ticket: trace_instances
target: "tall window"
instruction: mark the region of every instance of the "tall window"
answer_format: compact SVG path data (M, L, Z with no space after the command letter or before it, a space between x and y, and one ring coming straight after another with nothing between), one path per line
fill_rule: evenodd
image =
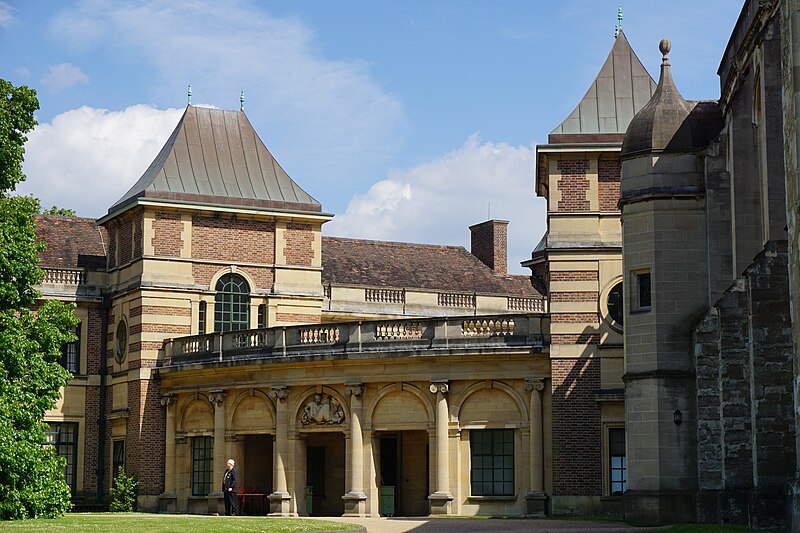
M636 291L635 294L636 299L634 307L637 310L648 311L651 307L651 275L649 271L644 271L640 272L634 273L634 286Z
M192 494L196 496L204 496L209 494L211 490L212 479L213 447L213 438L209 436L192 437Z
M198 334L206 334L206 323L207 301L199 301L198 318Z
M626 465L625 432L624 428L610 428L608 433L609 439L609 455L610 491L612 495L619 495L625 492L627 488Z
M508 429L501 430L474 430L470 432L471 462L471 495L476 496L512 496L514 492L514 430Z
M249 306L250 302L249 287L245 279L236 274L226 274L219 279L216 285L215 308L215 332L237 331L249 328Z
M81 341L80 337L81 333L81 322L77 326L68 328L77 337L74 341L67 343L62 346L61 355L58 362L69 372L73 374L77 374L80 373L80 347Z
M124 440L113 440L112 461L112 478L117 476L120 467L124 469L125 451L125 447Z
M63 457L67 460L64 471L64 477L72 492L74 493L76 489L76 479L78 423L49 423L49 428L46 435L46 443L52 446L56 456Z
M266 328L267 316L267 304L259 304L258 307L258 315L257 319L258 325L256 326L260 329Z

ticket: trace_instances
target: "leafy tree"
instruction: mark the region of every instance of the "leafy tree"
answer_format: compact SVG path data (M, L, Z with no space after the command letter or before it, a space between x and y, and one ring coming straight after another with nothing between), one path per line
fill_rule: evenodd
M66 208L61 208L54 205L48 209L42 209L41 213L46 215L67 216L76 216L76 211L72 209Z
M24 177L21 169L27 132L36 124L33 113L39 107L35 91L24 86L16 87L0 78L0 519L17 519L35 517L53 517L64 513L69 507L70 490L64 480L64 460L56 457L51 447L45 445L46 429L43 419L45 412L55 406L62 387L68 383L69 375L56 361L62 345L74 339L67 327L77 324L71 304L52 301L39 304L34 286L42 281L43 272L38 266L38 255L45 245L36 242L34 215L40 210L39 202L31 197L10 194Z
M134 475L127 475L121 465L113 481L113 486L111 490L111 497L110 504L114 511L121 512L132 512L136 510L137 497L138 491L138 481Z

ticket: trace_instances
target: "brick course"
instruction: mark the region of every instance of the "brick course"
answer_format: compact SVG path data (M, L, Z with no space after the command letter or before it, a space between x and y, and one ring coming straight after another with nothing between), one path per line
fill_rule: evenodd
M306 323L311 324L320 322L320 316L312 315L301 314L285 313L276 313L276 322L293 323Z
M139 479L139 495L160 495L163 491L165 440L165 412L160 403L158 383L152 380L139 380L129 382L128 393L129 416L127 421L126 444L126 459L132 471Z
M156 212L153 224L153 233L152 244L155 256L179 257L183 245L183 241L181 237L182 231L181 215L177 213L172 213Z
M271 289L274 283L274 273L272 267L257 267L249 266L245 268L239 268L238 271L245 272L256 282L257 287L250 287L251 291L259 289ZM192 267L194 283L204 285L210 285L213 276L222 269L231 265L222 263L213 264L203 263L205 264L194 263ZM211 287L212 291L215 288Z
M599 497L602 493L602 443L600 411L593 393L600 388L600 363L599 359L583 358L581 359L555 359L551 360L552 386L553 452L553 495L568 496L589 495Z
M570 292L551 292L550 297L551 302L597 302L600 294L596 291L572 291Z
M589 160L562 160L557 162L558 170L561 176L557 181L556 185L561 194L561 198L558 202L557 206L559 211L588 211L590 208L590 202L587 196L590 184L586 176L589 166Z
M599 317L597 313L553 313L550 320L554 323L588 323L595 324L599 323Z
M192 254L194 258L201 259L217 260L223 263L232 263L243 262L273 264L274 260L275 224L271 222L253 220L225 219L195 215L193 219L192 236Z
M617 211L620 197L620 160L599 160L598 165L598 183L599 209L602 211Z
M600 334L595 334L584 333L580 334L555 334L551 335L551 344L598 344L600 340Z
M551 271L549 274L550 281L598 281L598 271Z
M285 253L286 261L288 265L311 266L313 261L313 237L312 226L309 224L293 224L291 223L286 225L285 238L286 242Z

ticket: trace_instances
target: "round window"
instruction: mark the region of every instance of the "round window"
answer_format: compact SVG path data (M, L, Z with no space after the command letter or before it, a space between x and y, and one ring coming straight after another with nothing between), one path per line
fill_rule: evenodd
M116 337L117 343L115 357L118 362L122 362L124 359L126 354L128 343L128 333L127 326L124 320L121 319L116 330Z
M614 323L620 327L623 325L624 316L623 297L623 286L622 282L617 282L608 293L606 303L608 311L608 316L612 319Z

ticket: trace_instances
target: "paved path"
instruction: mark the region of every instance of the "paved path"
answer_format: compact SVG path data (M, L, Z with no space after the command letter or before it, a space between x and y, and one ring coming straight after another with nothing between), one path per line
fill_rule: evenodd
M485 533L573 533L592 532L639 533L658 530L660 529L633 527L623 523L613 522L569 520L506 519L423 518L365 518L327 517L323 520L360 524L366 527L368 533Z

